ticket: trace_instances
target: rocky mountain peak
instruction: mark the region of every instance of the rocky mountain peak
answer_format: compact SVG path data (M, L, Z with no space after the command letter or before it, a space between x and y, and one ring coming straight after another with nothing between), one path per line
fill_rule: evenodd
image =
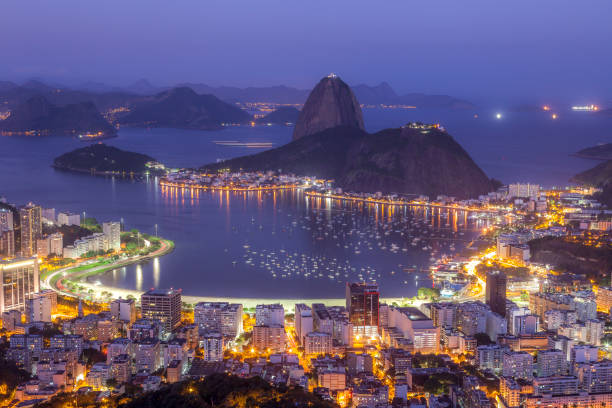
M297 139L320 132L324 130L340 126L351 127L364 130L363 115L359 104L354 94L348 85L340 79L337 75L332 73L321 80L311 92L300 114L293 133L293 141Z

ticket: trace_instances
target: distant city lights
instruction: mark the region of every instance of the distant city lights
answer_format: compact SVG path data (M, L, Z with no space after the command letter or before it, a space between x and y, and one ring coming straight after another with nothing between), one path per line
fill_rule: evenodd
M552 115L552 119L557 119L557 117L558 117L556 113L555 113L553 114Z
M501 113L497 113L496 116L497 119L501 119L502 118L502 114Z
M545 111L550 111L550 106L546 105L545 105L541 108Z

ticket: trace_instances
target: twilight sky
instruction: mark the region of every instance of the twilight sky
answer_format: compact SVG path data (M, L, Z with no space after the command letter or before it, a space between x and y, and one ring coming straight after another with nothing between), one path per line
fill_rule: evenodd
M560 98L577 102L591 100L602 103L612 100L612 0L319 0L162 0L3 0L0 5L0 79L21 80L37 77L72 84L92 80L115 84L126 84L145 77L158 86L187 81L221 85L251 86L284 84L308 89L321 77L332 71L338 73L348 82L375 84L386 79L399 93L419 91L485 99L523 98L529 100Z

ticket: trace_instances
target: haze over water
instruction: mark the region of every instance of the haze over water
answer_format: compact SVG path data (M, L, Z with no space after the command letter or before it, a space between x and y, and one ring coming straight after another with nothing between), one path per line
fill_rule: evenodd
M260 195L201 193L196 197L175 195L162 191L153 180L145 182L97 177L56 171L49 167L55 156L84 145L77 140L65 137L31 138L1 137L0 142L0 195L17 204L33 201L45 207L86 213L101 221L123 219L127 227L153 233L156 223L160 235L176 241L176 251L156 261L115 271L94 279L106 284L135 289L154 287L181 287L186 295L290 298L342 297L344 280L374 277L380 283L382 295L388 297L413 295L419 285L431 285L427 279L416 280L415 275L401 271L405 267L428 267L432 252L451 254L449 238L453 238L457 248L475 233L476 221L459 214L457 228L453 236L453 217L421 212L393 213L391 218L379 208L358 209L325 203L307 202L302 196L292 192ZM369 132L401 125L411 120L442 123L488 175L504 182L527 181L549 185L564 185L573 174L593 166L595 162L568 156L574 151L609 139L609 119L593 115L567 112L554 121L545 113L504 113L502 120L494 119L494 112L479 112L479 118L473 118L474 112L407 110L382 111L365 109L365 122ZM261 150L216 145L214 140L261 141L282 145L290 140L291 127L239 127L213 132L205 132L168 129L122 129L117 138L105 142L124 149L148 154L170 166L196 166L220 159L254 153ZM301 275L282 276L285 270L302 270ZM426 238L426 243L411 244L414 237ZM354 228L364 233L365 237L349 234ZM406 232L403 227L412 228L410 237L394 231ZM315 263L322 276L313 277ZM399 246L395 253L391 251L392 243Z

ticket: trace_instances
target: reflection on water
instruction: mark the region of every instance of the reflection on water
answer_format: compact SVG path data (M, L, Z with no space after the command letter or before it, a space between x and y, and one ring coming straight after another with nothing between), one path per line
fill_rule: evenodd
M417 286L431 286L427 269L434 260L453 254L462 248L491 221L484 216L454 209L413 206L394 206L306 196L302 189L288 190L244 192L190 190L171 187L159 187L162 206L170 216L191 224L205 214L207 221L215 220L219 227L214 229L204 222L195 233L200 236L190 261L183 262L184 269L193 271L194 280L183 286L184 293L192 295L259 296L284 297L342 297L344 283L348 281L373 281L379 283L385 296L407 296L415 294ZM128 268L128 274L119 276L112 271L100 278L106 284L137 289L176 285L177 271L162 268L166 257ZM135 278L130 278L130 271L135 271Z
M342 279L377 278L384 296L411 295L419 283L430 284L420 273L402 271L428 265L431 257L453 252L451 244L457 249L485 224L484 220L470 218L470 214L439 209L368 206L324 200L307 200L300 192L252 193L162 191L154 177L144 183L126 179L106 178L56 171L49 167L55 157L84 145L76 139L63 137L33 138L0 137L0 194L16 205L33 201L47 208L88 214L102 221L123 219L126 226L154 235L157 223L159 235L174 241L176 245L173 253L141 265L139 273L134 266L110 272L98 278L105 283L128 288L173 287L182 288L186 294L246 297L343 297ZM567 114L552 122L548 115L508 112L500 122L483 113L475 120L473 112L457 111L398 110L392 111L364 109L365 123L370 131L402 125L409 121L442 123L487 174L504 182L527 181L549 186L564 184L573 175L595 165L592 161L569 156L573 151L605 141L611 119L597 115ZM280 146L291 139L291 127L239 127L210 132L169 129L145 129L121 128L118 137L104 142L117 147L149 155L172 167L195 166L258 151L243 147L218 145L212 140L233 140L243 142L269 142ZM294 265L302 267L310 274L304 278L304 272L287 274L285 268ZM327 273L334 265L346 265L348 260L349 271ZM363 230L367 235L348 234L352 228ZM317 274L311 269L317 260Z
M154 287L159 287L160 272L159 259L154 257L153 262L153 279Z
M140 264L136 264L138 265L135 265L136 273L136 288L134 289L141 290L142 290L142 286L143 274L142 268Z

